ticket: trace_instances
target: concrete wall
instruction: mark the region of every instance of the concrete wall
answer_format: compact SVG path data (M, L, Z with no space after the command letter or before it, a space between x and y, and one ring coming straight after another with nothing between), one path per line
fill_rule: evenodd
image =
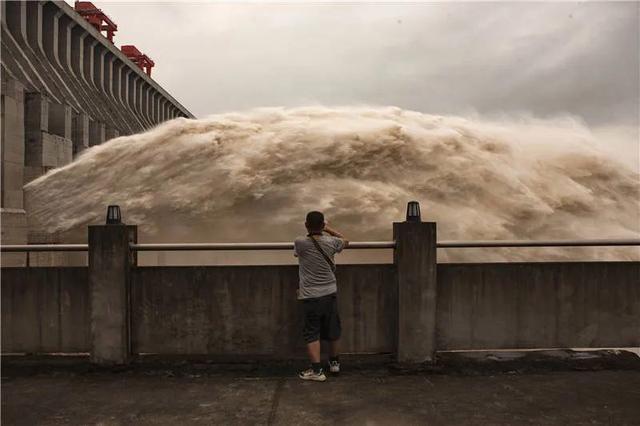
M436 350L503 349L588 347L638 347L640 341L640 262L577 262L559 263L441 264L437 268ZM238 355L265 355L278 358L288 358L303 355L299 305L296 301L297 266L209 266L205 267L133 267L131 273L131 349L132 353ZM90 352L90 295L86 268L2 268L2 352ZM396 265L339 265L339 305L343 323L343 352L397 352L399 306Z
M2 353L23 352L31 353L40 352L90 352L89 305L89 296L87 268L45 268L2 268L1 294Z
M187 354L250 354L269 355L285 358L304 353L304 343L301 336L301 317L300 306L296 299L298 276L297 266L231 266L227 267L142 267L134 269L132 279L132 343L134 353ZM346 352L393 352L395 347L397 308L397 289L394 285L394 265L341 265L338 269L339 301L343 330L342 348Z
M437 338L439 350L513 348L622 347L640 347L640 262L577 262L573 263L508 263L486 264L438 264Z

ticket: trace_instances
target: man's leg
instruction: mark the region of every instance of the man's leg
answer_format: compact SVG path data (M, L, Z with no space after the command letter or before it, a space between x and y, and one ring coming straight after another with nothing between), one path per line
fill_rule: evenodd
M339 350L339 340L341 336L341 323L338 310L337 298L333 297L331 301L330 312L328 319L328 333L330 337L330 345L329 370L333 373L337 373L340 371Z
M339 340L333 340L331 341L330 342L330 357L333 358L337 358L339 355Z
M330 341L330 347L329 368L330 373L340 373L339 346L339 340L335 339Z
M316 364L320 363L320 350L321 346L320 344L320 340L316 340L307 344L308 355L311 363Z
M307 343L307 349L312 368L299 373L299 377L305 380L325 381L326 378L321 367L320 360L320 328L321 330L320 317L317 311L317 301L311 300L303 301L304 313L304 327L303 332L304 338Z
M320 359L320 340L315 340L307 344L308 355L311 362L311 369L303 371L299 374L299 378L306 380L321 381L325 381L326 377L321 366Z

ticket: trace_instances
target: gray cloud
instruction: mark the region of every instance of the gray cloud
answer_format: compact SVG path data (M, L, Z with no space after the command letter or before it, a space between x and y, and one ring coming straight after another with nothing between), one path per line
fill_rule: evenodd
M594 126L615 125L638 127L640 86L639 3L460 3L438 4L349 4L109 3L98 3L119 25L116 44L136 44L156 61L154 77L199 117L217 112L276 105L293 106L311 104L361 104L392 105L433 113L462 113L475 110L483 114L525 112L540 116L576 114Z

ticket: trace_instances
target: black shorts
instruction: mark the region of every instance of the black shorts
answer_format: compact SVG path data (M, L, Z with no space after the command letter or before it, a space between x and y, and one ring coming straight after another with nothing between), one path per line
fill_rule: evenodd
M336 293L318 298L303 299L302 302L304 314L304 323L303 336L306 343L310 343L319 340L338 340L341 335L341 324L338 310Z

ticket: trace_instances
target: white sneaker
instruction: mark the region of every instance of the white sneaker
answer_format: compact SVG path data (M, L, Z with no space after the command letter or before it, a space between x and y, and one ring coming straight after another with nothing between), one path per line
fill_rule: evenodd
M299 377L304 380L306 380L317 381L322 382L326 380L326 377L322 369L319 373L314 372L313 369L309 369L299 373Z
M329 361L329 371L334 374L336 374L340 372L340 365L339 361Z

